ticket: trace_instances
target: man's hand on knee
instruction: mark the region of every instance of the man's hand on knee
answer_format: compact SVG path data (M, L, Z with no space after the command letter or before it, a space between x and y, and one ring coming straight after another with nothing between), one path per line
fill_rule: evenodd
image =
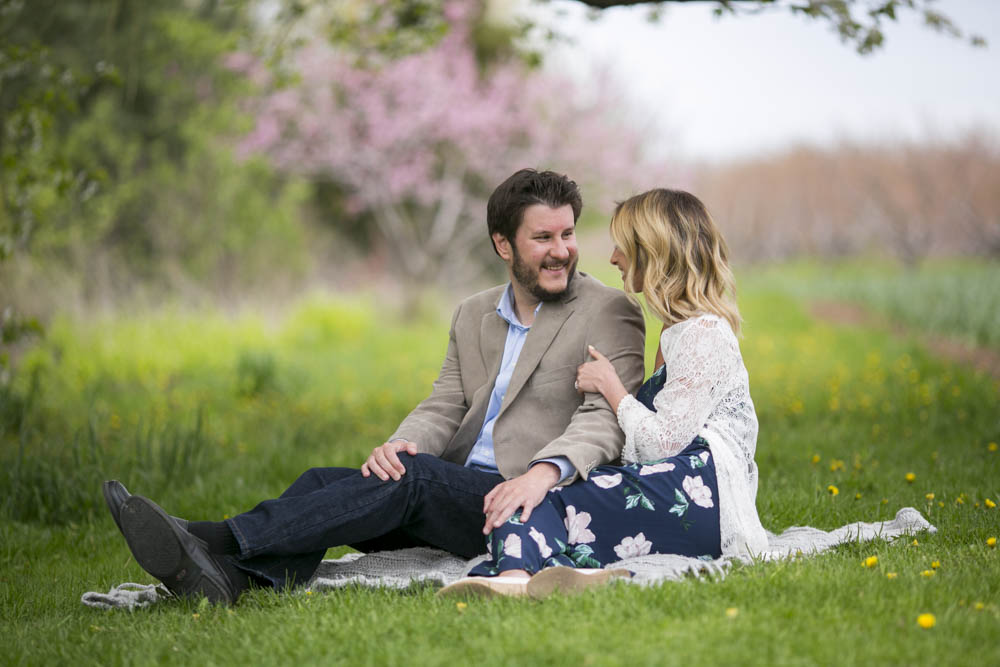
M416 455L418 452L416 443L404 440L394 440L375 448L360 469L363 476L368 477L373 474L382 480L387 481L391 478L397 482L406 471L398 456L398 452L405 450L409 455Z
M534 465L523 475L502 483L495 487L484 498L484 512L486 516L483 533L487 534L507 521L518 508L522 508L521 521L527 521L533 509L544 500L546 493L558 483L561 471L554 463L542 462Z

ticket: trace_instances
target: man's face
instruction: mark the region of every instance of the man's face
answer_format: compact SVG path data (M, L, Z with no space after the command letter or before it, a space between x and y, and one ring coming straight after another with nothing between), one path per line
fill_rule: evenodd
M568 288L577 264L578 254L572 206L567 205L554 209L542 204L536 204L525 209L522 220L508 253L500 253L510 264L514 279L522 289L541 301L552 301L561 297Z

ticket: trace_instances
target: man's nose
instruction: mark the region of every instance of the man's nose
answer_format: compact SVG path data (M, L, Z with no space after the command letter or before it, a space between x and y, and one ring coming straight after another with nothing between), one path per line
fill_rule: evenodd
M555 240L550 253L553 257L561 259L568 258L569 254L569 245L563 239L559 238Z

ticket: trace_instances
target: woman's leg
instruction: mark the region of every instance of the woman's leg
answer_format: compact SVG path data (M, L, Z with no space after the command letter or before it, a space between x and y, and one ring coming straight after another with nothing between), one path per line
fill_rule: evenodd
M566 544L566 530L563 517L551 500L551 491L544 501L533 510L527 522L521 522L521 513L517 512L506 522L487 536L487 549L490 559L478 565L469 572L473 576L495 576L502 573L516 571L532 573L553 565L571 565L572 563L562 552Z
M714 462L707 442L697 437L694 442L677 455L661 461L617 467L601 466L593 470L588 480L565 487L556 502L562 504L566 522L568 546L565 553L580 567L604 567L612 562L649 554L676 554L692 557L715 558L721 554L717 483Z

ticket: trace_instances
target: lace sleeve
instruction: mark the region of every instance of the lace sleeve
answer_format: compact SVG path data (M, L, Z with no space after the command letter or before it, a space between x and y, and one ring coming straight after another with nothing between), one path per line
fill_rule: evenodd
M650 411L631 395L622 399L617 412L619 423L627 438L621 457L628 462L659 460L677 454L694 439L725 394L729 379L739 366L739 352L732 347L735 342L725 323L716 318L702 317L672 326L661 336L661 345L664 349L667 378L663 387L653 400L657 412ZM665 345L670 334L678 336L672 345ZM673 327L683 327L680 331L672 333Z

